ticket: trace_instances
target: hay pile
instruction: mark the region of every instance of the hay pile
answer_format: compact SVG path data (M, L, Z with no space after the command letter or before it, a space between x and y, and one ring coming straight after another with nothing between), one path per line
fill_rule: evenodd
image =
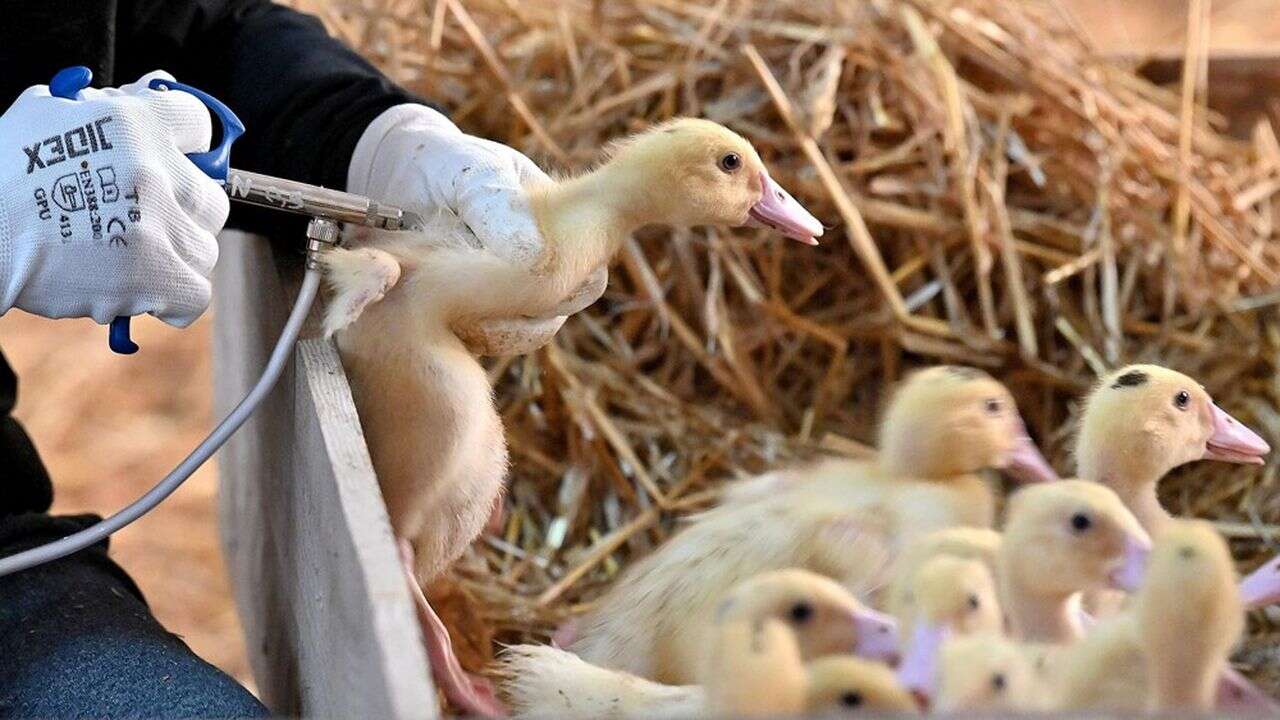
M1135 360L1161 362L1199 377L1222 405L1280 445L1277 383L1280 150L1273 127L1260 124L1248 142L1224 136L1224 122L1199 106L1207 17L1195 1L1187 75L1180 92L1157 88L1123 67L1099 60L1057 4L995 0L802 0L779 2L740 0L294 0L401 82L446 106L462 128L512 144L553 169L584 168L608 140L674 115L703 115L739 130L759 147L775 178L833 227L816 250L753 231L648 232L626 247L603 301L577 316L543 352L492 365L514 460L507 526L502 537L485 538L455 570L447 604L466 620L455 625L482 661L491 640L545 639L550 627L597 596L620 570L671 533L679 517L707 506L722 481L820 451L864 455L882 391L913 366L942 361L981 365L1011 384L1034 434L1064 472L1075 403L1099 372ZM1246 570L1265 554L1278 519L1275 469L1202 464L1164 484L1169 508L1222 521Z

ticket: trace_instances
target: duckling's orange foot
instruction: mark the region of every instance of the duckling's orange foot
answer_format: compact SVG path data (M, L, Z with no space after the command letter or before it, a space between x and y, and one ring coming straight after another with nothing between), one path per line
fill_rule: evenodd
M470 716L489 718L503 718L508 716L507 710L497 698L492 684L486 679L470 674L464 670L452 648L451 641L447 628L428 602L414 574L414 553L408 542L401 540L399 544L402 565L415 604L434 681L443 692L450 703Z

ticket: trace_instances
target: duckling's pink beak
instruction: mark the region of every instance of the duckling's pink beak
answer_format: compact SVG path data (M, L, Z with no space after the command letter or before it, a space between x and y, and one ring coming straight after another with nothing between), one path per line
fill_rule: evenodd
M855 611L854 620L857 638L853 652L863 658L890 663L896 662L899 656L899 634L897 620L891 616L865 607Z
M950 630L944 625L921 620L915 625L909 645L897 670L897 678L904 688L911 693L923 709L927 709L937 694L939 657L943 645L950 636Z
M1246 717L1276 717L1280 712L1280 706L1262 690L1228 664L1224 666L1218 681L1214 709L1219 714Z
M1214 404L1211 406L1213 415L1213 434L1208 441L1203 459L1216 460L1244 464L1264 464L1264 456L1270 452L1270 445L1253 431Z
M1126 535L1120 561L1108 574L1108 583L1111 588L1129 593L1137 592L1146 573L1148 559L1151 551L1152 545L1150 538L1144 535Z
M761 199L749 209L749 219L778 231L785 236L810 245L818 245L816 238L824 233L823 225L785 190L768 176L767 172L761 171L762 195Z
M1059 477L1041 453L1026 431L1025 426L1019 418L1018 423L1018 434L1004 471L1018 482L1028 483L1059 480Z
M1254 609L1280 603L1280 554L1251 573L1242 580L1239 587L1241 603L1248 609Z

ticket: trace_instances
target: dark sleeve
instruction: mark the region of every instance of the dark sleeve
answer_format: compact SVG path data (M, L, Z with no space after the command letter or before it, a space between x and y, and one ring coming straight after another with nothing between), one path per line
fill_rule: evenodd
M121 39L121 75L128 77L161 68L219 98L236 112L248 130L233 148L232 161L235 167L338 189L345 188L348 165L358 139L369 123L388 107L421 100L390 81L365 60L331 36L315 18L263 0L135 0L132 19L121 18Z
M2 354L0 354L0 469L0 518L23 513L38 513L47 511L52 503L52 486L48 475L30 439L20 424L11 415L16 403L18 386L16 376Z

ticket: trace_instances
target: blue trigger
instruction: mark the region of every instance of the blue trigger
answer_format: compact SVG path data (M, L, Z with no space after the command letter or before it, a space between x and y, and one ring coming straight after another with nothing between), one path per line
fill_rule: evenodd
M237 116L222 102L200 90L179 82L157 78L150 81L148 87L153 90L181 90L193 95L203 102L220 121L222 130L219 145L206 152L186 155L201 171L214 180L225 183L228 176L231 144L243 134L244 126ZM88 87L93 77L92 70L83 66L73 66L62 69L54 75L49 84L50 96L76 101L79 92ZM134 354L140 349L130 338L130 316L116 316L109 325L109 345L112 351L121 354Z
M72 66L63 69L54 75L49 84L50 94L60 98L75 100L78 93L89 85L93 76L92 71L84 66Z
M212 179L225 183L228 175L231 144L244 133L244 125L230 108L214 97L198 89L183 83L156 78L149 83L149 87L154 90L178 90L186 92L201 100L220 121L222 128L221 138L218 145L203 153L191 153L186 156L203 172Z
M132 354L138 352L139 346L130 339L130 326L131 318L127 316L116 316L109 325L109 346L111 350L119 354Z

